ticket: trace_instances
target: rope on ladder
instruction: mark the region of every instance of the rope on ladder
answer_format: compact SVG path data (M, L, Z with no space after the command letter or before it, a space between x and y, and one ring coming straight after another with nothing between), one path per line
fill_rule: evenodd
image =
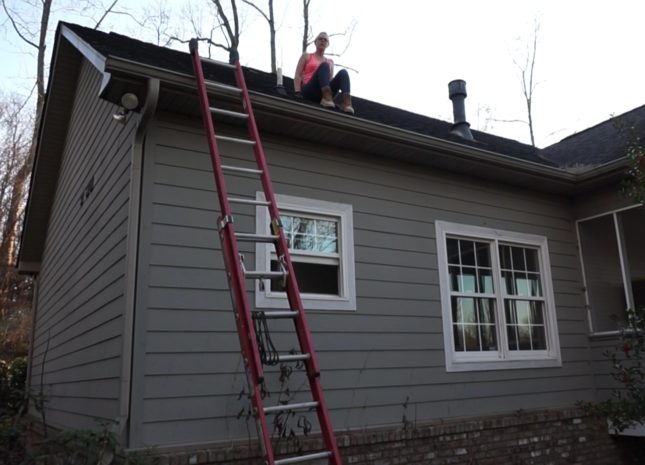
M273 366L279 364L279 354L272 341L269 330L265 314L264 312L258 312L253 315L254 326L256 334L256 338L261 360L265 365Z

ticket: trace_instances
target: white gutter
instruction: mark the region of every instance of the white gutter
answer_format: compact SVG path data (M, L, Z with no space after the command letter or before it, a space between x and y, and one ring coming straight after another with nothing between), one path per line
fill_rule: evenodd
M556 168L467 145L419 133L356 117L347 118L345 115L322 111L318 107L254 91L248 91L253 98L254 109L269 109L301 120L305 118L310 121L323 123L327 128L340 129L386 139L408 145L416 145L422 148L448 152L452 158L460 158L466 161L484 162L488 166L504 167L508 169L548 177L556 181L575 184L578 175ZM117 57L108 57L105 66L106 70L144 77L154 77L168 84L185 89L194 94L195 85L194 76L170 70L140 63L136 61ZM207 91L215 93L223 93L215 87L209 88L207 80Z
M133 343L135 327L134 323L138 262L139 238L141 203L141 193L143 178L142 168L145 138L149 124L156 111L159 96L160 80L151 77L147 82L147 89L146 98L137 127L131 154L130 186L129 197L128 227L126 251L125 297L124 324L122 335L122 367L121 371L119 415L117 419L118 434L124 447L129 440L128 428L130 414L132 375Z

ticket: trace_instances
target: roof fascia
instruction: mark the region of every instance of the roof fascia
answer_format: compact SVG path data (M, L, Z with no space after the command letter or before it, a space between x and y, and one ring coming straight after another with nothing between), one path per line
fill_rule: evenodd
M428 148L470 161L479 161L513 170L525 172L542 177L547 177L565 183L575 183L576 175L554 167L545 166L531 161L519 160L509 156L410 131L363 119L359 117L347 118L343 115L328 112L323 114L315 107L250 90L255 108L267 108L301 118L306 118L311 121L324 123L329 127L333 126L339 129L357 131L396 142L416 145L420 147ZM109 56L104 69L115 72L131 74L142 77L154 77L178 87L194 90L195 86L193 76L144 64L131 60ZM219 89L209 86L207 81L207 89L222 93Z
M61 25L61 35L66 39L102 74L102 82L100 87L99 96L102 96L107 88L111 79L111 73L106 71L106 66L107 58L99 52L70 29L66 25Z

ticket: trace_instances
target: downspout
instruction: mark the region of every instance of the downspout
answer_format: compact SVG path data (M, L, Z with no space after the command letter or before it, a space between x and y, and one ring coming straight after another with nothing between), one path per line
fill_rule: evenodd
M148 78L146 99L141 112L141 117L138 123L132 149L131 164L131 179L130 183L127 240L126 250L125 301L121 375L119 415L117 419L118 435L124 448L129 440L128 430L130 413L131 397L133 348L137 273L138 263L140 216L141 206L141 193L143 177L142 169L145 138L149 124L156 111L159 96L160 82L158 78Z

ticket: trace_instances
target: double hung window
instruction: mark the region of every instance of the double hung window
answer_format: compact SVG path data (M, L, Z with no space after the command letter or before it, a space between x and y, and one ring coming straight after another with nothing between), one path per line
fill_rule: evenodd
M542 237L437 221L436 231L447 369L454 371L560 365L559 347L546 238Z
M356 308L354 276L353 232L352 209L350 205L282 195L276 196L281 216L281 222L288 245L292 262L305 308L310 309L323 309L352 310ZM256 288L256 307L285 308L289 305L279 280L267 280ZM272 244L258 244L256 250L256 269L261 270L269 269L276 271L282 268ZM269 220L267 209L258 207L256 214L258 233L269 234Z

